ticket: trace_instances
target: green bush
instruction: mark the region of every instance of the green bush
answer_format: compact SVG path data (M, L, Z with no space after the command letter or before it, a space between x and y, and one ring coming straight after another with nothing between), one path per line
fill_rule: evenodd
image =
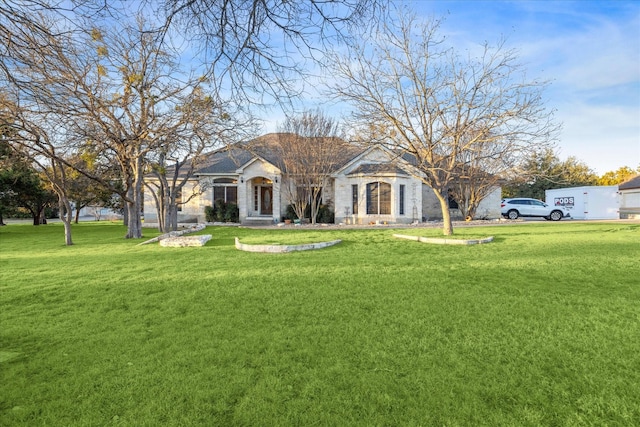
M233 203L227 203L225 207L224 216L224 222L239 222L239 209L237 205Z
M205 217L207 222L239 222L239 209L237 205L233 203L227 203L222 200L216 200L213 206L205 206Z
M292 204L290 204L286 206L286 208L285 213L283 217L283 220L293 220L298 219L298 218L295 212L294 208Z
M205 218L207 222L215 222L215 216L214 218L215 213L214 208L211 206L205 206Z
M322 204L319 208L316 217L316 223L334 223L335 217L333 210L329 204ZM289 204L286 208L285 213L283 216L283 220L292 220L299 219L295 212L293 205ZM304 218L311 218L311 206L307 205L305 209Z
M334 223L335 219L335 216L333 211L330 206L331 205L326 204L320 205L317 215L317 219L316 217L318 223Z

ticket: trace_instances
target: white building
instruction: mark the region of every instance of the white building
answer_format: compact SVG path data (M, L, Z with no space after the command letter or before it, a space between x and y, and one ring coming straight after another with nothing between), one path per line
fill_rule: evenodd
M640 175L638 175L633 178L619 185L618 188L620 196L620 217L624 219L636 219L640 218Z
M398 158L384 148L375 146L367 148L356 147L343 153L336 163L334 171L321 190L322 203L333 208L336 223L368 224L373 223L404 224L442 219L440 205L432 189L422 183L419 177L420 173L409 161ZM216 200L237 204L240 222L244 224L271 224L281 221L290 202L286 198L285 186L289 185L281 168L281 163L273 144L278 135L270 134L252 141L252 151L245 149L238 145L212 153L195 172L191 180L182 190L183 199L189 198L179 213L178 222L205 222L205 207L214 205ZM492 219L500 217L501 187L496 187L494 191L481 202L476 214L481 218ZM145 226L158 222L152 196L145 192ZM461 216L457 210L452 210L452 218Z
M563 206L569 211L572 218L577 219L620 219L620 203L617 184L612 186L586 186L547 190L545 191L546 203L555 206Z

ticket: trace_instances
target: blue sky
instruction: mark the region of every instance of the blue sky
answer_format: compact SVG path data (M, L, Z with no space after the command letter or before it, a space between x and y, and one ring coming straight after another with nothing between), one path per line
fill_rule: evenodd
M640 1L551 1L487 1L405 0L415 12L427 18L444 18L439 31L459 50L472 49L486 42L493 44L506 38L506 48L518 50L520 62L526 67L529 77L547 80L552 83L545 93L548 107L556 111L556 119L564 125L558 143L558 155L562 159L572 156L585 163L599 175L626 166L633 168L640 166ZM271 114L266 125L266 131L273 131L283 119L283 115ZM314 96L318 102L323 97L309 93L307 100L312 104ZM342 110L334 105L327 108L329 113Z
M446 17L440 29L458 47L499 40L506 37L508 47L517 49L530 75L550 80L551 84L546 93L549 107L557 110L557 117L563 124L558 150L562 160L573 155L600 174L626 166L634 168L640 166L640 1L471 1L415 0L409 2L418 13L427 16Z

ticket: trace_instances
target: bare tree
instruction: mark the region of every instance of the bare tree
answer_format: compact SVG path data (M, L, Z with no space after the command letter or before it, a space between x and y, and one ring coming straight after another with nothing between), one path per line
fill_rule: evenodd
M71 221L73 217L69 194L69 183L67 161L67 155L58 140L60 134L59 123L45 116L41 119L32 117L31 112L28 108L23 108L17 103L11 101L3 95L0 99L0 110L10 112L11 123L3 123L12 127L14 131L5 141L34 165L45 175L58 199L59 216L64 226L66 246L72 245Z
M328 44L349 39L351 28L364 26L378 19L384 12L388 0L302 0L292 1L270 0L239 0L229 1L207 0L148 0L146 4L157 4L166 18L166 25L178 30L198 47L205 56L210 74L227 77L227 88L234 92L234 96L255 100L255 96L262 97L266 95L279 103L287 103L300 94L300 78L307 72L302 68L306 59L315 60L321 58Z
M193 192L181 201L178 197L200 163L205 151L244 139L253 132L255 125L253 118L234 104L206 94L198 88L188 96L188 101L178 108L182 115L183 126L170 135L149 158L149 170L153 179L145 181L145 186L150 191L156 206L159 230L166 232L177 229L178 223L177 213L180 205L186 203L206 189L206 186L199 185L193 188Z
M141 238L142 183L149 157L162 158L163 145L176 136L181 125L171 112L179 111L191 91L204 86L208 80L216 87L222 87L237 102L259 103L264 93L279 102L285 102L297 93L296 79L302 70L290 53L305 47L308 52L317 52L318 43L346 36L348 27L376 14L384 0L344 0L329 3L317 0L294 2L240 0L231 2L208 0L151 0L135 4L125 1L72 0L65 2L42 0L8 0L0 8L0 69L3 82L20 88L22 97L33 99L46 114L59 114L70 140L79 144L88 141L100 147L103 154L111 157L121 170L122 189L119 193L126 204L127 238ZM176 67L183 54L196 59L192 62L199 71L191 73ZM150 23L138 18L138 25L131 25L130 15L158 18ZM172 45L172 35L185 44L181 46ZM174 198L168 189L170 205ZM167 185L160 192L167 194ZM167 169L160 165L155 171Z
M456 177L449 189L450 199L454 199L462 216L467 220L476 218L477 210L481 202L504 182L504 173L513 167L513 162L506 159L507 153L503 153L500 142L494 140L492 136L486 134L486 129L470 129L465 137L469 141L459 153L458 166L455 172ZM476 143L469 143L475 139Z
M514 160L553 143L557 127L552 120L552 113L545 108L541 93L547 83L527 79L514 51L505 49L503 42L496 47L484 45L477 57L462 57L451 48L445 46L442 38L438 36L439 21L419 21L413 16L401 13L397 21L391 21L370 38L363 39L361 43L351 45L347 54L335 54L330 62L333 76L339 79L330 87L338 96L354 104L356 118L370 126L384 130L385 139L373 142L386 144L401 155L410 155L421 173L418 177L433 190L440 203L443 220L443 234L448 235L453 233L448 201L449 191L461 171L467 170L481 159L502 164L502 169L509 169Z
M319 208L322 191L327 184L330 177L345 154L351 151L349 145L342 137L340 126L337 122L320 111L304 111L300 116L288 118L281 127L277 142L277 147L285 180L282 187L285 196L299 218L304 219L306 210L309 205L311 222L315 223Z
M143 179L151 160L176 149L179 144L182 150L192 148L194 139L199 140L198 151L217 142L208 131L220 103L217 89L200 75L181 68L179 62L182 51L173 49L164 34L149 30L144 20L140 18L135 26L100 29L94 28L84 33L59 34L54 37L44 36L40 39L32 40L33 49L12 51L14 85L20 97L29 101L33 114L59 123L66 138L63 143L67 149L90 144L108 160L118 165L120 171L121 187L98 176L91 176L114 189L125 201L128 239L142 237L141 220Z

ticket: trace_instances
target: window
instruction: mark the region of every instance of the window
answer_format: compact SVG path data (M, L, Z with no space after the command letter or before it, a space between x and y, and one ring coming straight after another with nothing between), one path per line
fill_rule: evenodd
M352 185L352 213L355 215L359 214L358 213L358 186L359 185L356 184Z
M405 185L400 185L399 188L399 215L405 215Z
M367 214L380 215L387 215L391 213L391 185L383 182L375 182L367 184L367 191L366 195L367 199Z
M459 205L456 199L455 198L453 190L449 189L448 192L448 201L449 209L458 209L459 207Z
M214 202L218 200L222 200L226 203L232 203L237 204L237 180L229 178L219 178L214 181L213 186L213 198Z
M254 191L254 211L258 212L259 210L259 189L258 185L253 187Z

